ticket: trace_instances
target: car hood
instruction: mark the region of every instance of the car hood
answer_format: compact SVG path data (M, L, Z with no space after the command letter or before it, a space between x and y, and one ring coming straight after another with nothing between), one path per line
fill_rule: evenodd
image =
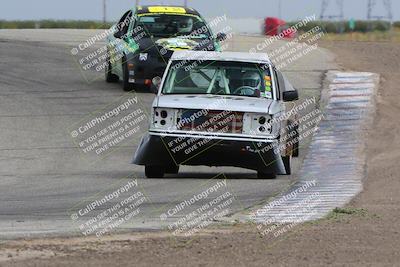
M226 110L242 112L269 113L269 108L274 101L274 100L262 98L251 97L231 96L209 95L180 95L161 95L156 98L154 103L156 107L174 108L185 109L198 109L221 110Z

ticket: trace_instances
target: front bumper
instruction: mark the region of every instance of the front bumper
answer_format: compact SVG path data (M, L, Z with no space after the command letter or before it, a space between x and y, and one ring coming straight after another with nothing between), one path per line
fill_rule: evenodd
M167 56L155 55L146 52L147 57L139 55L143 53L140 53L130 58L128 66L133 64L133 67L128 67L129 83L141 84L145 84L145 80L150 80L157 76L162 77L167 65L169 59Z
M169 136L162 136L149 134L143 137L139 146L134 154L133 163L139 165L162 165L166 166L175 165L195 165L218 166L232 166L279 174L285 174L285 169L280 155L274 152L273 146L278 144L277 140L270 140L262 142L258 141L242 140L231 140L205 137Z

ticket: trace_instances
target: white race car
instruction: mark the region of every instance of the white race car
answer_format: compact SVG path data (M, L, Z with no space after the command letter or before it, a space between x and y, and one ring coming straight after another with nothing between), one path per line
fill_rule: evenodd
M298 99L298 93L287 80L273 65L266 54L255 54L235 52L175 51L171 58L162 79L153 78L154 89L157 94L152 105L152 111L149 132L142 140L134 156L133 164L145 165L145 175L150 178L163 177L165 173L177 173L181 165L234 166L256 170L259 178L275 178L277 174L291 174L291 157L298 155L298 132L295 118L284 116L288 104L293 106L293 101ZM294 134L287 133L294 130Z

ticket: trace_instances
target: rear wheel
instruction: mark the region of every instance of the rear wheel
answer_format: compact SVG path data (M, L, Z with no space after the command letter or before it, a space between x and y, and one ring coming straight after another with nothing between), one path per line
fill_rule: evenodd
M145 174L147 178L163 178L165 173L165 168L162 166L156 166L146 165L145 168Z
M276 178L276 174L275 173L271 173L262 171L257 171L257 178L262 179L274 179Z
M286 171L286 175L290 175L291 173L291 156L286 156L282 157L282 160Z
M105 78L106 82L110 83L114 83L119 81L119 76L115 74L112 73L112 65L109 57L107 57L105 67Z

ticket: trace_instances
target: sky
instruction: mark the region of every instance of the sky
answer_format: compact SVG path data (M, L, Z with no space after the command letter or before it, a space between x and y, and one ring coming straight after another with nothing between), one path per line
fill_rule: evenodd
M230 18L261 18L269 16L279 16L279 1L281 1L282 18L288 21L295 20L310 15L315 14L319 16L321 9L322 0L249 0L245 1L231 0L188 0L188 5L196 9L205 17L214 17L220 15L225 14ZM26 20L49 19L98 20L102 20L103 14L103 0L0 0L0 20ZM367 9L367 0L344 0L344 15L346 19L352 18L357 19L366 19ZM133 7L136 0L107 0L107 21L115 21L127 10ZM140 4L144 5L165 4L183 5L184 0L140 0ZM392 11L394 20L400 20L400 0L392 0ZM387 15L382 3L384 0L376 0L375 15ZM331 0L327 11L327 15L337 15L337 11L336 0Z

